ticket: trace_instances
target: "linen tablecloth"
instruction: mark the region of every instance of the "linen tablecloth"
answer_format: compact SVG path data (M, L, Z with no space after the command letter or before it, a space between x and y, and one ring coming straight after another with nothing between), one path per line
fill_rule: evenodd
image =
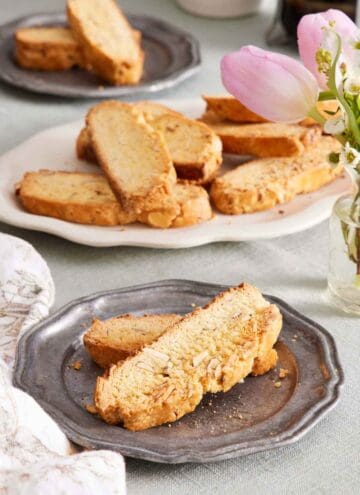
M108 451L89 452L77 454L75 449L54 422L29 395L13 387L11 383L11 372L14 361L16 343L26 330L47 315L55 294L53 281L46 263L32 246L20 239L0 233L0 491L1 495L121 495L125 495L125 482L124 461L121 455Z

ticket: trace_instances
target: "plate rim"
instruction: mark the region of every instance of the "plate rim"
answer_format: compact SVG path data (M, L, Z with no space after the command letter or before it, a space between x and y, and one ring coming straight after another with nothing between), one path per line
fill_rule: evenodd
M292 444L300 439L307 433L329 412L335 407L339 400L344 382L344 372L340 362L335 340L331 333L319 324L299 312L283 300L275 296L264 294L264 296L277 304L290 315L305 322L313 328L321 344L324 360L330 372L330 378L325 387L327 393L296 421L294 426L284 430L276 435L252 441L250 445L245 446L238 442L234 442L221 447L213 448L210 454L193 446L189 447L179 447L175 450L164 453L143 447L116 444L127 449L126 456L157 462L171 464L189 462L204 463L242 456ZM222 291L232 286L184 279L167 279L149 283L97 292L75 299L62 307L36 325L27 330L19 340L16 351L13 380L15 385L26 392L31 393L23 379L23 375L26 369L26 350L28 342L33 335L43 327L56 321L79 306L92 302L103 297L124 293L134 292L162 287L190 288L197 290ZM35 395L34 397L58 423L68 437L75 442L86 447L112 449L114 444L106 440L95 440L86 432L87 428L82 426L75 422L63 417L63 413L45 401Z
M202 61L200 45L200 41L189 32L174 24L163 19L147 15L126 13L126 16L130 19L145 19L153 25L180 35L185 42L189 45L189 52L191 55L191 60L186 66L171 73L163 79L158 79L134 86L112 86L106 87L101 91L97 88L85 90L68 90L64 91L55 89L43 90L31 84L25 84L13 79L10 74L0 68L0 80L13 87L36 94L49 96L83 100L90 99L102 99L114 97L127 97L143 95L149 95L170 89L191 77L201 69ZM37 18L42 18L47 22L66 22L66 15L62 12L55 12L35 13L18 17L6 23L0 25L0 51L2 50L2 46L21 24Z

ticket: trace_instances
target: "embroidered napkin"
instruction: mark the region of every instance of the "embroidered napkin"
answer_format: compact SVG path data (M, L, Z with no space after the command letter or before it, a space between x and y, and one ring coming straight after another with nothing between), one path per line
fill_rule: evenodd
M11 372L14 360L17 341L28 328L46 316L53 302L55 293L54 286L48 266L31 245L17 238L0 233L0 495L122 495L126 494L125 481L125 468L123 456L109 451L97 451L76 453L74 448L56 424L30 396L20 390L13 387L11 383Z

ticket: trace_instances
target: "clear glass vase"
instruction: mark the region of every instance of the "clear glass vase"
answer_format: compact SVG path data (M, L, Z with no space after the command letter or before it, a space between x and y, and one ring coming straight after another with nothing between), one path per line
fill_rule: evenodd
M346 312L360 315L360 222L355 222L351 217L351 210L354 198L352 195L346 195L338 199L334 206L330 222L330 254L328 280L328 295L332 303L339 308Z

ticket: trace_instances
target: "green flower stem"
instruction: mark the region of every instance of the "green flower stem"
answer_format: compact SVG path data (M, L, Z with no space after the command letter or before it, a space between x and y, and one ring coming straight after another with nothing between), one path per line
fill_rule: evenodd
M308 116L312 118L321 125L323 126L325 124L326 120L326 118L320 113L316 107L314 107L308 112Z

